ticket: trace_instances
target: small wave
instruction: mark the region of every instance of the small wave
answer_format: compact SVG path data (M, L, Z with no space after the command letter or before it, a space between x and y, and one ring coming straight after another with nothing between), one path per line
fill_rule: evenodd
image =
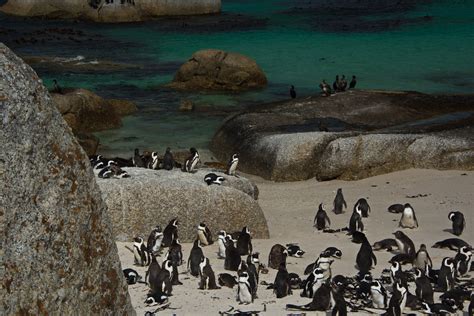
M77 55L79 56L69 58L57 57L54 58L53 61L61 63L67 63L76 62L80 61L85 60L85 57L81 55Z

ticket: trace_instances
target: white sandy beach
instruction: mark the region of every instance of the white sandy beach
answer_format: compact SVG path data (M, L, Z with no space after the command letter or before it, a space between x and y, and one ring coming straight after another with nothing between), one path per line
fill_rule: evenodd
M304 280L303 271L307 265L313 262L326 247L333 246L342 250L343 254L341 261L336 259L332 266L332 274L355 275L355 258L360 246L351 242L345 233L329 234L315 231L313 227L313 219L319 203L323 202L331 220L331 228L341 228L347 226L355 202L362 197L367 199L372 210L369 218L364 218L365 232L371 244L385 238L393 238L392 233L398 229L399 214L392 214L387 211L388 206L395 203L410 203L414 208L420 227L416 229L402 229L413 240L417 249L421 243L425 243L433 261L434 268L438 269L444 257L454 257L455 252L448 250L430 248L434 242L455 237L450 231L451 223L448 219L448 212L455 210L463 212L466 218L466 228L461 238L472 245L474 241L474 172L454 171L417 170L412 169L355 181L340 181L318 182L314 179L298 182L276 183L248 175L258 185L260 192L259 202L265 214L269 227L271 238L266 240L253 240L254 251L260 252L260 259L266 266L270 249L274 244L298 243L306 253L303 258L287 258L287 271L297 273ZM267 315L285 315L298 312L285 311L285 304L309 304L310 299L300 297L300 290L294 291L293 295L277 300L273 292L260 285L258 289L258 297L252 305L239 305L236 300L236 289L225 288L209 291L198 290L198 279L186 274L186 263L179 268L180 273L179 278L183 285L173 287L173 295L170 299L170 309L159 313L165 315L218 315L218 312L227 310L232 306L243 311L264 309L262 303L266 303ZM147 311L154 311L154 307L146 307L144 303L148 289L145 284L129 285L129 291L138 315L142 315ZM133 254L125 246L132 247L131 243L117 243L123 268L135 268L144 278L146 268L133 266ZM204 248L205 255L209 258L216 275L225 272L233 273L223 269L223 260L217 259L217 244ZM337 188L342 188L348 208L344 214L336 215L331 212L332 204ZM394 254L384 251L375 252L379 263L372 272L375 277L379 277L382 270L389 267L388 261ZM260 281L273 282L277 271L270 269L269 275L260 274ZM187 261L192 244L183 244L183 256ZM306 315L317 315L314 311ZM252 223L248 224L252 231Z

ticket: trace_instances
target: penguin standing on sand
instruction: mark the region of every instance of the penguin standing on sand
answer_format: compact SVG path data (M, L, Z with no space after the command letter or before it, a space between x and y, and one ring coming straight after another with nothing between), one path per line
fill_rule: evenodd
M157 292L160 290L159 289L154 287L158 284L158 277L161 270L161 268L159 264L156 259L156 257L152 255L152 259L145 276L145 281L148 281L148 283L150 287L152 292Z
M453 259L447 257L442 260L442 264L440 269L439 272L437 285L440 290L444 292L449 291L454 287L455 282L454 278L455 268Z
M217 289L221 288L217 286L214 272L209 262L209 258L203 257L199 266L200 276L201 278L199 286L199 289L203 290L207 289L209 290Z
M406 254L414 258L416 254L415 249L414 243L413 242L408 236L401 231L395 231L397 232L393 233L396 239L397 244L399 249L401 253Z
M393 292L389 302L389 306L385 314L383 315L397 316L402 315L406 305L407 297L408 292L406 287L403 286L400 282L396 282L393 286Z
M163 238L163 234L160 226L156 226L151 232L148 238L147 244L148 252L151 254L157 255L160 251Z
M193 147L191 148L190 149L190 155L186 160L183 167L184 167L184 170L183 171L191 173L195 171L196 167L196 166L199 161L200 160L198 151Z
M142 157L139 153L139 149L137 147L134 151L133 164L136 167L145 168L146 166L144 161Z
M163 237L162 246L165 247L169 247L171 244L173 240L178 239L178 222L177 218L173 218L165 228L163 232Z
M292 310L315 311L321 311L326 312L330 308L331 304L331 289L328 283L324 282L319 287L312 297L313 299L311 302L305 305L300 305L286 304L286 310Z
M142 237L135 237L133 246L134 260L135 264L141 266L147 266L149 265L151 260L150 255L147 250L147 248Z
M225 258L226 240L226 233L224 230L220 230L218 234L218 241L217 239L218 247L218 257L219 259L223 259Z
M331 223L326 211L323 208L322 202L318 208L318 210L315 216L314 221L314 225L312 225L318 229L316 230L322 230L330 226L332 224Z
M428 265L432 268L432 261L430 257L425 244L421 244L419 249L415 256L415 258L413 262L413 266L423 271L425 270L426 265Z
M172 283L171 281L173 277L173 268L172 264L169 260L165 260L162 265L162 267L158 276L156 283L156 284L153 286L159 290L157 291L169 296L172 294Z
M452 231L454 235L460 236L462 233L465 227L465 219L463 213L457 211L455 212L450 212L448 216L449 220L453 221L452 222Z
M292 99L295 99L296 98L296 94L295 87L292 85L291 84L290 91L290 95Z
M351 216L349 224L349 233L353 233L357 231L362 232L363 232L364 228L364 226L362 220L362 212L360 208L355 208Z
M426 275L424 275L422 270L415 268L415 272L414 274L415 278L415 282L416 288L415 293L418 299L420 300L431 304L434 303L433 294L433 289L431 285L430 281Z
M374 281L371 283L370 292L371 296L372 306L377 309L383 309L387 308L388 298L387 293L380 281Z
M204 223L200 223L197 228L197 237L200 241L202 245L207 246L213 244L213 241L212 234L208 227Z
M248 304L253 303L253 298L254 300L252 293L255 291L251 287L249 280L249 275L247 271L241 271L238 275L238 281L237 300L242 304Z
M234 243L232 239L228 234L226 237L226 248L224 265L224 269L227 270L234 271L238 271L240 263L241 263L241 258L238 250L234 245Z
M175 162L174 161L173 155L172 155L170 147L167 147L163 158L162 169L168 170L172 170L174 166Z
M356 263L359 270L361 274L364 274L369 272L372 267L372 265L376 265L377 264L377 260L372 250L372 248L369 242L365 236L363 237L365 237L362 243L356 258Z
M404 204L404 209L399 223L399 227L406 228L417 228L418 226L418 222L414 210L409 203Z
M252 245L250 232L247 226L244 226L237 240L237 249L240 255L247 255L252 253Z
M236 176L236 174L235 174L239 161L239 155L237 154L233 154L228 163L227 167L226 174L234 176Z
M355 74L354 76L353 74L352 79L349 85L349 89L354 89L357 83L357 80Z
M454 259L455 266L458 277L462 277L469 272L471 265L472 253L469 249L469 248L464 246L459 249Z
M204 256L200 243L199 239L196 239L190 252L190 255L188 259L188 272L189 270L191 275L196 277L199 276L199 266L202 261L202 259Z
M275 292L277 298L282 298L292 294L291 285L290 287L289 280L289 276L288 272L284 263L281 263L277 274L274 281L274 294Z
M343 213L343 205L346 209L347 207L347 205L343 195L342 190L340 187L337 191L336 196L333 203L334 205L334 212L335 214L339 214Z
M356 209L360 209L361 211L362 217L368 217L368 215L371 210L369 205L366 199L364 198L360 198L356 203L354 206L354 212Z
M280 265L282 262L286 264L286 260L288 253L286 249L283 245L279 244L275 244L271 249L268 260L268 267L274 269L279 269Z

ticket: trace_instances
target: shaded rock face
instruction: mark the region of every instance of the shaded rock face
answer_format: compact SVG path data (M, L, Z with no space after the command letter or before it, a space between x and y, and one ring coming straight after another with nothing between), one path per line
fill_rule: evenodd
M102 199L87 158L54 105L47 91L34 71L5 46L0 43L0 145L2 149L0 153L0 201L2 265L2 290L0 294L1 307L5 314L62 315L134 315L120 263L106 206Z
M434 96L417 93L391 93L379 91L351 91L328 98L317 97L306 100L299 100L262 105L228 118L216 133L211 143L211 149L218 159L225 161L230 154L238 152L240 156L239 170L277 181L296 181L315 177L321 180L338 179L357 179L408 168L466 169L471 171L474 167L474 132L474 96Z
M227 52L220 50L209 49L196 52L186 63L182 65L176 74L174 80L169 86L176 89L189 90L229 90L238 91L265 87L267 83L266 76L254 60L240 54Z
M269 232L264 215L257 201L259 191L255 185L245 178L228 176L218 172L215 173L226 178L223 185L207 185L204 181L204 176L213 170L207 169L199 169L195 174L185 173L175 168L171 171L136 168L123 168L132 177L121 179L98 179L98 183L108 207L117 239L123 241L130 241L133 237L140 235L147 238L150 232L157 224L164 228L170 220L177 217L180 223L179 228L179 241L190 242L196 238L196 227L201 222L205 222L215 236L219 230L223 229L229 232L240 231L245 226L249 226L254 238L269 238Z

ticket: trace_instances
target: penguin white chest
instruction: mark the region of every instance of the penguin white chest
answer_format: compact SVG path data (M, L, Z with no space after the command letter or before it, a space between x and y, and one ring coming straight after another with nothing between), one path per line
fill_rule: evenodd
M252 303L252 295L247 284L243 282L239 282L238 297L238 301L239 299L240 303L248 304Z
M206 237L203 231L202 230L198 230L197 234L199 239L202 244L207 246L208 244L208 242Z
M221 258L225 258L225 249L226 251L225 245L222 239L218 239L219 253L218 253Z

